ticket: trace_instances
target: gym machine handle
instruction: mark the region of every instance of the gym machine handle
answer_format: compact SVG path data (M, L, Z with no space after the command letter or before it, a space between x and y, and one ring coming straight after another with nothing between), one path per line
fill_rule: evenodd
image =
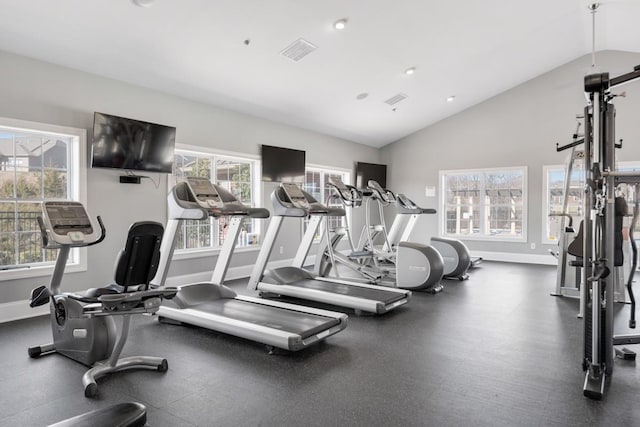
M62 246L59 244L50 242L49 235L48 231L44 222L41 216L36 217L40 229L42 240L42 247L46 249L58 249ZM106 229L102 220L100 216L97 216L97 221L99 225L100 229L100 237L95 241L82 246L91 246L102 242L106 237Z
M559 152L575 147L584 143L584 138L581 138L563 146L560 146L559 143L556 143L556 151Z
M106 229L100 216L96 216L101 231L100 236L96 241L88 244L87 246L91 246L102 242L106 237Z
M55 244L51 244L50 245L48 232L41 216L36 217L41 233L42 243L42 247L45 248L52 249L56 249L60 247L59 245Z
M632 221L629 230L629 238L632 249L632 261L628 279L626 286L630 299L631 303L630 316L628 324L629 328L635 329L636 325L635 313L636 309L636 302L632 285L633 285L634 277L638 264L638 250L634 235L634 231L640 211L640 207L638 197L638 192L640 189L640 185L636 183L634 186L634 194L635 202Z
M569 222L568 227L572 227L573 225L573 218L570 214L566 213L551 213L547 216L552 217L565 217L569 218Z

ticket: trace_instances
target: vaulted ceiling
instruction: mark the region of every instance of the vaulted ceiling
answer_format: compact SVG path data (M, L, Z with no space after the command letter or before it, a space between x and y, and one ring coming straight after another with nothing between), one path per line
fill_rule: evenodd
M81 70L376 147L383 146L585 54L592 50L592 16L589 10L590 0L539 0L535 2L511 0L136 0L151 7L139 7L130 0L0 0L0 49ZM606 0L601 2L596 15L595 49L640 51L640 0ZM348 20L344 30L335 30L334 23L342 18ZM416 68L412 76L405 73L408 68ZM282 54L305 56L292 59ZM287 51L299 38L304 40Z

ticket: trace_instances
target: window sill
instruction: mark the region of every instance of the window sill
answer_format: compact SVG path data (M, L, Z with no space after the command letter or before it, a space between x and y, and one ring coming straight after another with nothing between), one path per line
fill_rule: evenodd
M206 249L195 249L187 250L175 251L172 259L173 261L179 260L201 258L214 256L218 256L221 252L221 248L217 248L213 249L210 248ZM234 249L233 253L244 253L255 252L260 251L261 245L254 245L256 246L243 247Z
M7 270L0 270L0 281L6 281L49 276L53 275L54 265L40 266L36 266L29 268L23 268ZM65 269L65 274L87 271L86 265L78 264L68 264Z
M443 234L442 233L441 237L462 240L477 241L492 242L507 243L505 242L520 243L526 243L527 241L526 236L518 237L498 237L467 235Z

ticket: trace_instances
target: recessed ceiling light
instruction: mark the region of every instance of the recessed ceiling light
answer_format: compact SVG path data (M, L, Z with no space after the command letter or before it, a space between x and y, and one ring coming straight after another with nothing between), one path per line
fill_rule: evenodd
M365 92L358 94L356 97L357 100L363 100L368 97L369 94Z
M406 68L405 73L407 75L413 75L415 73L416 69L415 67L411 67L407 69Z
M453 95L446 98L447 103L448 102L451 102L455 100L456 97Z
M132 0L133 3L137 6L141 7L148 8L152 6L155 0Z
M348 19L344 18L339 20L334 23L334 28L337 30L342 30L346 28L347 20Z

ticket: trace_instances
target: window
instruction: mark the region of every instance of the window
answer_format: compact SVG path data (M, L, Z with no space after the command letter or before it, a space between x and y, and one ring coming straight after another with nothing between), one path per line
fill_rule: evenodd
M0 118L0 265L3 269L0 278L5 279L50 274L39 267L52 266L57 256L57 250L44 250L41 246L41 236L36 217L41 215L43 202L49 200L70 200L84 202L84 194L86 175L84 148L86 144L86 130ZM84 252L75 249L71 251L68 264L75 266L84 267Z
M442 210L442 235L474 239L497 240L526 241L526 167L513 168L448 171L440 171Z
M563 209L565 185L566 165L544 166L544 172L543 223L543 242L552 244L558 242L563 223L562 217L554 214L562 213ZM584 217L583 210L585 193L584 189L585 183L584 161L578 158L574 163L572 170L566 213L572 217L575 230ZM640 164L636 162L620 162L617 167L617 171L628 172L640 172ZM621 193L626 197L630 214L633 206L633 189L621 186Z
M255 182L256 176L256 160L239 157L176 149L173 176L173 183L180 181L189 176L207 177L214 183L223 187L232 193L244 204L253 207L257 205L259 185ZM188 220L182 221L176 240L176 251L183 251L220 248L224 243L229 222L228 218L221 218L216 220L210 217L208 221ZM237 243L237 247L247 247L259 245L259 220L245 220Z
M584 180L585 180L583 160L575 160L571 173L569 193L567 200L566 211L563 212L564 203L566 166L545 166L543 169L543 175L544 183L543 188L545 192L543 199L543 243L557 243L562 229L563 224L569 225L568 221L558 214L566 213L570 215L576 229L583 217L584 189Z
M343 182L350 183L350 173L345 171L316 167L306 167L305 182L303 188L306 192L310 193L313 197L321 203L329 206L338 207L342 207L342 203L339 199L333 198L329 199L333 192L328 184L329 180L334 177L342 179ZM331 217L329 220L329 227L333 229L345 226L345 217ZM306 228L306 220L305 222L305 230Z

